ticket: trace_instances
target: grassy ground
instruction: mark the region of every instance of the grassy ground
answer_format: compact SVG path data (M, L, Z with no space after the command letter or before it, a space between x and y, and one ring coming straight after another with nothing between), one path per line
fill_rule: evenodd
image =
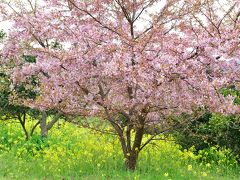
M37 136L33 137L30 141L26 142L19 125L10 124L6 125L0 124L0 179L84 179L88 180L103 179L147 179L151 180L158 179L174 179L178 180L185 179L240 179L240 169L232 157L228 150L218 150L214 147L207 151L202 151L196 155L193 148L189 150L181 150L179 146L172 141L156 141L155 144L149 146L141 152L138 165L136 172L132 173L125 170L123 164L124 161L118 141L116 137L111 135L107 135L97 134L85 129L78 128L73 125L65 123L58 129L56 128L51 131L48 139L43 140Z

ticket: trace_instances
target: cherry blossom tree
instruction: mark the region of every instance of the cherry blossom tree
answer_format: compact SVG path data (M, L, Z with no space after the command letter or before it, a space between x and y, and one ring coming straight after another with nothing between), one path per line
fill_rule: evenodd
M35 99L28 99L20 102L24 105L44 111L55 109L65 114L84 116L96 116L109 122L119 137L125 161L126 167L131 170L135 170L139 152L160 133L165 133L193 121L207 111L218 112L225 114L239 113L239 107L233 104L234 97L224 97L219 90L239 81L239 57L240 53L239 42L239 1L226 1L227 5L222 5L218 0L206 1L182 1L172 0L166 1L152 0L49 0L42 2L39 6L31 0L28 5L15 4L1 3L2 14L5 18L13 22L13 27L9 34L8 42L4 45L3 56L7 59L14 59L17 63L12 75L13 84L28 82L30 76L38 76L39 85L35 87L40 95ZM22 55L33 55L37 58L35 63L29 63L23 62ZM153 128L159 129L149 139L145 138L146 130ZM174 117L179 117L182 121L173 121ZM6 11L7 7L12 10Z
M40 125L40 133L42 137L47 137L49 131L53 126L60 118L62 114L55 111L51 111L45 112L47 111L40 112L36 109L34 109L27 107L22 103L14 103L15 100L30 98L33 99L37 96L36 92L34 88L28 88L29 84L25 83L20 83L14 87L11 84L11 80L10 75L11 71L15 64L11 61L7 63L0 63L0 83L1 81L0 88L0 120L13 123L16 119L21 126L25 136L25 139L28 140L33 136L36 128ZM35 122L33 126L29 128L26 127L30 119ZM36 85L36 79L31 78L31 85ZM31 61L33 57L23 57L27 62ZM51 117L51 121L50 118L48 118Z

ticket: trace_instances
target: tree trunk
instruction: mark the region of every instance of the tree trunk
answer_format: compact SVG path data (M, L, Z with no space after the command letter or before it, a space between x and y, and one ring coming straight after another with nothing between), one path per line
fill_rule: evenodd
M41 136L43 137L47 137L48 135L48 130L45 128L41 128Z
M116 131L118 135L119 140L121 144L123 153L125 160L125 166L127 170L131 171L135 171L137 164L138 156L141 149L142 141L144 133L144 129L145 117L147 116L143 116L147 113L144 110L139 117L139 122L138 126L134 127L133 126L131 122L129 117L125 117L129 119L128 120L127 129L122 128L115 120L115 119L110 116L109 111L105 106L105 111L108 118L108 120ZM134 129L135 129L135 135L133 143L133 145L132 146L131 139L131 130ZM126 137L123 135L126 134Z
M53 127L56 122L58 122L60 117L61 117L62 113L59 113L54 116L52 120L48 123L47 122L47 118L48 116L46 112L42 112L42 119L41 117L40 122L41 136L43 137L47 137L48 135L48 131Z
M133 146L130 151L131 152L126 153L125 156L125 166L128 170L133 171L135 171L137 164L138 157L140 150L142 142L144 131L144 125L141 125L141 126L137 128L134 141Z
M137 151L133 151L131 152L126 155L125 166L127 170L131 171L135 171L137 163L138 157L138 153Z
M47 137L48 136L47 121L47 113L46 112L42 112L42 117L40 121L40 130L41 132L40 133L42 137Z

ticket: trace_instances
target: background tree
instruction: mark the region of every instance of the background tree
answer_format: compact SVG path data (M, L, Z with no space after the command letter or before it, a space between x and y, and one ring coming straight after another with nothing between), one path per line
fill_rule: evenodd
M0 63L0 82L1 80L0 89L0 116L1 120L10 121L8 120L12 121L16 120L20 123L25 135L26 140L28 140L31 135L33 135L35 129L39 123L39 122L36 123L28 133L28 131L26 126L27 118L27 114L30 113L30 108L28 107L23 106L19 105L14 105L11 101L11 95L13 91L11 88L11 84L10 75L11 69L14 65L13 62L9 62L8 64L4 63ZM15 90L20 93L24 96L29 95L32 99L31 93L33 92L29 92L25 91L24 86L17 86ZM4 32L0 32L0 36L2 39L6 35ZM32 109L32 115L36 113L37 112L34 113Z
M225 2L215 1L206 1L197 12L196 14L192 14L192 19L191 23L194 24L193 29L194 29L196 25L208 33L211 40L215 35L220 39L219 43L211 43L211 47L203 47L212 49L211 48L215 46L218 46L222 53L217 54L213 49L212 53L215 54L217 59L223 59L226 54L232 54L239 58L239 31L235 29L239 29L239 19L240 15L239 6L239 2L223 1ZM224 116L217 114L208 113L201 117L195 122L178 130L177 140L185 149L194 145L197 150L207 148L211 145L215 145L224 146L230 148L237 154L239 154L239 146L236 144L239 144L239 113L231 116ZM239 106L239 80L237 80L236 83L222 89L219 92L226 96L230 95L234 97L234 103ZM236 37L234 41L231 40L231 35ZM240 62L238 59L238 63Z
M214 146L218 145L220 147L226 147L231 149L235 154L239 156L240 152L240 138L239 140L240 134L240 122L239 115L224 116L219 114L215 114L207 113L193 123L181 128L177 130L175 134L176 140L185 150L193 146L198 150L208 149L210 146ZM232 86L221 90L223 94L227 96L229 94L235 96L234 102L239 105L240 101L239 90L237 86Z
M1 80L0 89L0 116L1 120L9 121L13 121L17 120L20 123L25 135L27 141L33 135L36 128L40 125L40 133L42 137L46 137L48 134L48 132L59 119L61 114L54 111L43 112L39 112L38 110L27 107L22 104L18 99L24 99L28 98L35 99L37 95L38 91L31 89L30 85L37 87L38 83L37 78L34 76L29 77L28 83L20 83L13 88L10 76L12 70L15 66L14 60L7 61L3 59L0 65L0 82ZM36 63L36 57L29 55L23 55L22 58L24 62L31 63ZM29 131L27 128L27 123L29 120L29 118L36 121ZM2 30L0 33L0 38L2 39L7 35ZM52 118L48 123L47 120L50 116ZM52 46L58 46L55 42Z
M219 93L220 89L239 80L239 65L238 61L239 49L239 23L238 18L232 18L232 11L239 7L239 3L231 1L232 10L222 17L212 13L218 8L217 1L207 1L203 3L199 1L191 2L173 0L164 2L157 0L128 0L124 1L114 0L95 0L89 1L67 0L46 1L40 6L27 6L16 9L8 4L13 9L13 13L7 16L14 24L8 40L5 46L3 55L9 59L13 58L17 60L17 66L14 70L12 77L14 85L27 81L29 76L37 76L39 80L39 96L35 99L24 99L24 105L44 111L56 109L67 114L86 116L96 116L109 122L118 135L122 148L126 167L131 170L135 170L139 152L160 133L165 133L191 122L198 118L207 111L225 113L239 113L239 107L234 105L232 96L225 97ZM36 63L24 63L21 59L22 54L31 54L36 56ZM148 139L143 139L147 129L156 127L160 129ZM64 46L61 51L48 45L56 41ZM203 20L199 16L202 12L205 16ZM156 11L153 7L158 7Z

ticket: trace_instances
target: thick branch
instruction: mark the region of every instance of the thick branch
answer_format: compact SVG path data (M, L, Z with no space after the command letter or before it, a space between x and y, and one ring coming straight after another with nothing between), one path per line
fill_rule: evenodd
M58 113L58 114L54 116L54 117L48 124L46 128L48 129L46 130L50 130L53 126L59 119L61 117L62 113Z
M30 139L29 138L29 135L25 125L26 119L26 114L24 111L23 120L20 114L18 114L18 119L24 132L26 140Z
M32 128L30 134L30 136L32 136L35 130L40 123L40 121L38 121Z

